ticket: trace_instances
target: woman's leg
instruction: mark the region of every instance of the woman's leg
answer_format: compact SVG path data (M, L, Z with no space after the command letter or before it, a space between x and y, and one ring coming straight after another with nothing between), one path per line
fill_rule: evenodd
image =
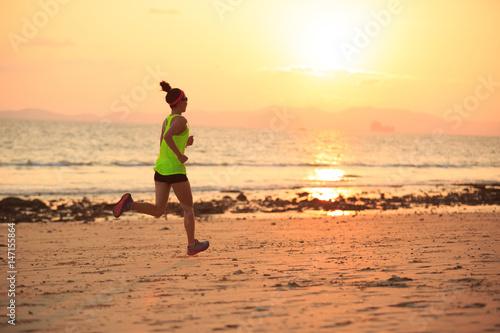
M194 212L193 199L190 185L189 181L183 182L175 183L171 185L183 209L184 213L184 223L187 235L188 240L188 244L194 244L195 240L194 236L195 230L195 217Z
M165 212L169 196L170 190L170 184L162 182L155 181L155 193L156 201L155 206L149 203L141 202L134 202L131 208L133 210L156 217L161 217Z

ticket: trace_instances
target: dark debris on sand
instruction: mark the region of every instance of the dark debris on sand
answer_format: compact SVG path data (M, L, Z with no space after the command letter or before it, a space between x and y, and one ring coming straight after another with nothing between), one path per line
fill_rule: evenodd
M466 205L470 206L485 205L500 205L500 184L486 186L482 185L466 184L462 191L430 195L425 193L421 195L414 195L392 196L382 193L379 198L372 198L360 196L355 196L347 198L340 196L334 200L322 200L315 198L311 198L308 192L297 193L297 197L291 200L275 199L269 196L264 199L250 200L241 192L234 199L228 195L219 200L196 202L194 208L196 216L230 213L251 213L260 212L269 213L312 210L334 211L391 210L402 208L453 206ZM0 201L0 222L55 222L80 221L89 222L99 218L111 218L114 204L103 202L92 202L86 198L70 201L55 200L44 202L38 199L24 199L13 197L9 197ZM167 214L182 215L182 209L178 203L169 203L166 210Z
M112 216L112 209L114 205L102 202L100 203L94 203L85 198L75 201L52 201L45 203L38 199L29 200L12 197L8 197L0 201L0 222L47 222L54 221L58 222L77 221L84 221L86 222L93 221L97 218Z

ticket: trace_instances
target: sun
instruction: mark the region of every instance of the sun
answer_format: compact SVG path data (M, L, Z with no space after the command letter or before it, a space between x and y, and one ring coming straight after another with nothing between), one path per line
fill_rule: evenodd
M287 13L295 18L293 20L294 24L290 28L290 33L289 37L293 46L292 52L296 53L302 66L308 66L319 69L324 68L345 68L348 64L347 60L343 54L340 46L342 42L349 42L352 37L356 23L362 21L362 15L359 13L365 13L359 8L355 8L353 4L348 4L332 1L322 1L304 4L303 6L296 5Z

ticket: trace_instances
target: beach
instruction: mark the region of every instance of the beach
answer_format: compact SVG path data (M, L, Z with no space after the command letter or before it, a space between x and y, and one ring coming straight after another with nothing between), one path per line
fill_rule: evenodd
M94 221L16 223L16 326L9 325L5 313L9 300L3 291L1 298L3 319L0 325L2 332L186 332L194 330L201 332L265 332L286 331L309 332L483 332L500 331L500 273L499 232L500 215L493 206L483 211L468 207L455 207L435 211L428 209L360 212L353 215L331 216L324 214L221 214L197 219L197 239L210 241L211 248L193 257L186 256L186 241L182 218L174 215L158 219L132 214L116 219L98 219ZM8 290L6 280L2 277L1 290ZM3 229L1 243L5 245L7 233Z

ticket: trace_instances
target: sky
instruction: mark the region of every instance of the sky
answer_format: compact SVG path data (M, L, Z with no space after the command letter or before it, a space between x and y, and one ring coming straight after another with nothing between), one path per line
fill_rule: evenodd
M456 117L478 121L500 121L500 19L500 1L496 0L307 0L189 0L179 1L157 0L0 0L0 110L17 110L25 108L38 108L71 115L86 113L104 115L110 112L124 110L154 113L165 110L164 93L159 92L159 81L164 80L184 90L189 99L189 108L206 111L251 111L273 106L304 108L313 107L333 113L353 107L395 108L427 113L439 117Z

